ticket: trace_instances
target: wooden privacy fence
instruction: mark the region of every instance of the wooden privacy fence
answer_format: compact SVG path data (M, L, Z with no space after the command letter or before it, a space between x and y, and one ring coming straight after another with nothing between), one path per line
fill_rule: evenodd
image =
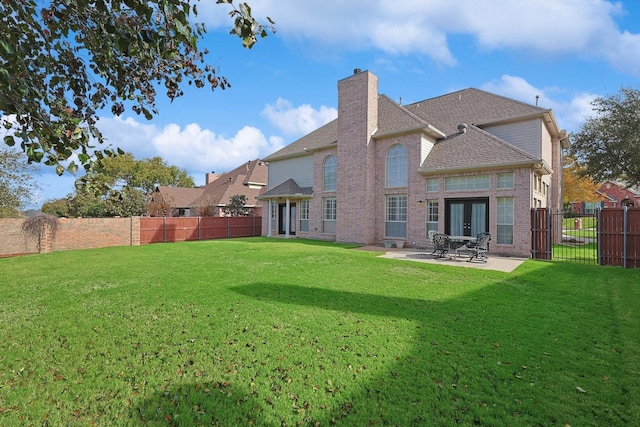
M164 217L140 218L140 244L202 240L261 236L262 217L251 216L249 217Z
M624 208L609 208L597 210L596 215L595 237L597 244L597 262L601 265L621 266L627 268L640 268L640 208ZM537 208L531 210L531 250L532 258L549 260L553 258L553 251L554 245L562 244L563 238L562 221L558 222L551 219L555 216L563 214L553 214L548 208Z
M640 208L629 208L625 207L621 209L606 209L598 211L598 256L600 265L607 265L622 266L626 268L640 268Z

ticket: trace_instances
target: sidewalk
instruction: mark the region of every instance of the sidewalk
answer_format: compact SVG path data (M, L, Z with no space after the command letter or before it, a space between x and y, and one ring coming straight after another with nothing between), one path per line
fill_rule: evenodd
M498 256L489 254L489 257L486 263L477 261L471 262L467 262L467 258L454 256L451 258L437 258L431 254L431 250L418 250L411 248L395 249L397 248L386 248L379 246L364 246L357 249L381 252L385 253L380 257L400 260L404 260L451 266L473 268L506 272L511 272L528 259L524 258Z

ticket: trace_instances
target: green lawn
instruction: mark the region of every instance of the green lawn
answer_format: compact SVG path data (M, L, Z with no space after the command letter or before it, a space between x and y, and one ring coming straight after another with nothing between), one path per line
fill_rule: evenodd
M591 216L579 217L581 221L581 225L583 229L595 229L597 224L597 220L596 216L590 215ZM563 218L563 229L567 230L568 229L574 229L575 225L575 219L578 218L571 217Z
M0 426L116 425L397 426L507 425L512 426L640 426L640 270L529 260L512 273L506 273L378 258L375 254L334 244L257 238L168 244L53 253L0 260Z
M585 244L557 244L553 245L553 251L552 255L554 260L569 260L590 262L594 264L598 264L598 249L596 241Z

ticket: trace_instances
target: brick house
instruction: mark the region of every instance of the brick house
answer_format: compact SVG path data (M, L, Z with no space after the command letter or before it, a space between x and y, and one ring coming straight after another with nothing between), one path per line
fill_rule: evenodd
M596 192L602 197L602 201L592 202L575 201L571 203L571 213L578 215L583 214L594 214L597 209L608 208L620 208L625 206L630 207L640 207L640 187L631 187L620 182L616 182L608 180L601 184L599 188Z
M192 216L203 216L204 211L209 216L225 216L223 209L230 201L231 197L238 195L244 195L247 199L245 207L249 209L252 216L260 216L262 212L262 202L258 201L257 197L266 190L267 178L267 166L263 161L256 159L243 164L228 173L218 174L212 172L206 174L205 186L193 188L158 186L152 195L152 199L165 201L170 205L173 216L187 217Z
M640 207L640 188L628 187L621 183L617 183L612 181L605 181L600 187L597 192L605 198L602 203L602 207L607 208L618 208L626 206L629 207Z
M536 207L561 208L562 149L570 146L566 132L559 128L552 111L472 88L407 105L401 105L378 93L378 79L374 74L356 69L353 75L338 82L338 118L265 158L268 165L268 191L258 198L263 201L263 234L269 236L300 237L366 244L381 244L386 240L402 241L408 246L425 244L430 230L448 234L473 236L481 232L492 232L491 252L530 256L530 209Z

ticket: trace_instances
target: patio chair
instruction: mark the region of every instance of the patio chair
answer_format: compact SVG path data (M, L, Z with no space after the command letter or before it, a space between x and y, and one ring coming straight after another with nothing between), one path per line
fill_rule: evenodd
M444 258L450 250L450 243L449 236L444 234L435 234L433 237L434 251L431 253L439 258Z
M468 243L464 246L458 249L456 252L465 252L469 257L468 263L470 262L475 258L484 262L487 262L488 257L487 253L489 249L489 243L491 240L491 233L479 233L476 239Z

